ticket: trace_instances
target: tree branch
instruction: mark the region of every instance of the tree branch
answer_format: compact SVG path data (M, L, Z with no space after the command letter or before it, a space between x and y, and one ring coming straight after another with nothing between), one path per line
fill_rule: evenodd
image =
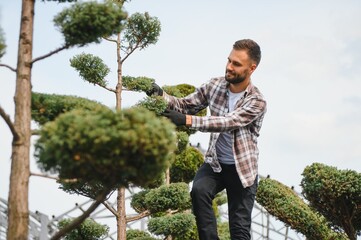
M45 174L35 173L31 172L30 175L30 176L34 176L46 178L51 179L58 181L60 181L66 183L71 183L76 182L79 180L77 179L61 179L58 177L48 176L50 175Z
M31 171L30 176L34 176L46 178L55 180L59 180L59 178L57 177L50 176L45 174L33 173Z
M112 212L115 217L119 216L118 215L117 211L110 205L106 202L101 203L111 212Z
M127 51L127 53L123 59L121 61L122 65L126 59L136 50L139 45L137 42L137 44L133 49L132 47L128 53Z
M122 91L127 91L134 92L134 90L131 90L126 88L122 88Z
M10 129L10 130L12 133L13 137L15 141L19 139L19 135L16 130L13 123L12 122L9 115L7 114L6 113L4 109L0 106L0 114L1 116L4 120Z
M149 210L145 210L147 211L144 211L140 213L137 215L130 217L126 217L126 221L127 223L130 222L138 220L148 216L151 214Z
M16 72L16 69L8 65L4 64L1 64L0 62L0 66L5 67L9 69L14 72Z
M134 48L131 47L130 50L126 55L121 61L122 64L136 49L140 47L140 45L141 41L145 38L143 37L139 39L138 40Z
M110 42L114 42L117 43L117 41L113 39L105 37L102 38Z
M65 49L70 48L68 47L70 46L66 45L64 46L63 46L50 52L47 54L36 58L31 61L31 64L35 63L35 62L46 58L52 56L52 55L57 53Z
M92 212L104 201L106 197L109 190L107 190L102 193L103 194L98 195L96 199L88 209L81 215L75 219L69 224L57 232L51 239L52 240L56 240L60 239L65 236L65 235L79 226L85 219L89 217Z
M116 93L116 90L112 88L110 88L106 86L100 85L96 83L97 85L109 91Z
M40 130L38 129L35 129L31 130L31 135L33 136L37 135L40 135Z

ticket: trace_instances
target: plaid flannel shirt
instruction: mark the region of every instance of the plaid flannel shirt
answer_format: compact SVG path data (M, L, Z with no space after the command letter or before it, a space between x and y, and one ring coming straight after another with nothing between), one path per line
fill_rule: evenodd
M205 155L205 162L209 163L215 172L221 172L222 168L217 159L216 150L215 146L220 132L229 131L232 133L233 143L233 151L237 172L244 187L248 187L253 184L258 174L258 159L259 151L257 145L257 139L266 110L266 102L263 96L258 89L251 82L247 88L243 96L237 101L234 111L228 113L228 90L229 84L223 76L218 78L213 78L208 82L197 88L195 92L183 98L178 98L171 96L164 92L163 97L167 101L170 108L186 114L193 115L191 128L204 132L211 132L208 150ZM210 110L210 116L195 116L194 113L208 107Z

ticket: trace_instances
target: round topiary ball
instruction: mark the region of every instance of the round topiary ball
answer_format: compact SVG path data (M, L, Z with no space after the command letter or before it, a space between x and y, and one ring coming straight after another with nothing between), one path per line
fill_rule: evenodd
M35 155L41 170L57 173L61 179L79 179L83 181L98 181L106 187L126 186L130 183L143 186L157 178L168 168L170 156L176 150L176 138L174 126L167 119L155 117L155 114L143 108L132 108L117 112L107 109L99 109L95 111L83 110L74 110L61 115L54 121L47 123L41 130L40 137L35 145Z
M196 172L203 163L204 161L204 157L202 153L197 149L193 147L189 146L187 146L185 150L178 155L176 157L174 162L171 167L170 171L171 181L172 183L179 182L184 182L188 183L192 181L196 173Z

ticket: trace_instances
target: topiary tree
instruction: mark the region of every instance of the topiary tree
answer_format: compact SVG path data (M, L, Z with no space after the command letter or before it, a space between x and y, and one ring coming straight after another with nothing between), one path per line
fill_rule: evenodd
M336 168L319 163L315 163L306 167L302 173L303 177L301 184L303 190L302 193L309 202L310 207L324 216L328 221L333 229L339 232L345 232L350 240L356 240L357 235L361 236L361 174L352 170L340 170Z
M348 239L334 232L328 227L326 219L321 215L315 212L291 189L279 182L269 178L260 180L260 181L257 193L257 201L270 213L297 231L302 233L309 239Z
M57 239L81 223L104 198L115 183L100 180L86 179L85 169L79 176L74 167L66 164L67 160L58 154L54 157L60 161L50 159L51 153L49 149L59 150L56 147L66 147L69 152L67 156L72 156L73 164L84 167L99 166L97 161L91 160L89 166L84 163L84 159L91 159L83 154L72 152L74 149L71 144L79 143L76 134L68 141L63 142L55 138L53 143L48 142L44 136L49 136L53 133L64 134L56 131L56 127L63 128L71 127L71 123L80 123L87 124L86 119L94 119L104 114L110 117L106 121L110 122L124 113L118 113L121 109L122 75L122 63L137 49L143 49L157 42L160 30L160 24L158 20L147 13L142 14L138 13L128 17L122 10L122 6L125 1L107 1L103 3L91 2L76 3L59 13L54 19L54 24L64 36L64 44L53 51L36 58L32 57L34 6L35 2L23 1L23 6L19 45L19 57L17 69L2 63L0 66L6 67L17 73L17 87L15 95L16 111L14 124L0 106L0 113L12 132L14 138L11 179L9 199L9 218L8 239L27 239L28 211L27 199L28 185L18 184L22 182L27 182L30 175L29 168L30 124L30 115L39 123L40 131L31 131L40 135L36 148L36 154L42 169L57 172L64 178L59 179L63 189L67 191L79 193L96 199L93 205L71 224L67 225L61 232L53 236L53 239ZM85 101L82 103L76 102L84 100L63 96L47 96L37 93L33 93L33 108L30 112L31 92L31 72L33 64L63 50L73 47L81 47L93 43L101 43L101 38L116 43L118 68L118 81L115 88L108 87L105 78L109 70L99 57L89 55L75 56L71 61L71 65L77 70L83 79L93 84L98 85L114 93L116 97L116 112L111 113L102 106ZM124 203L124 187L120 187L118 192L120 201L117 206L118 234L118 239L124 239L126 218ZM126 178L121 181L118 186L125 185ZM95 137L94 141L106 141ZM80 107L82 110L69 111ZM79 141L87 145L86 141ZM135 116L126 115L130 118ZM62 0L57 2L67 2ZM111 37L116 34L116 38ZM79 114L80 118L75 115Z
M175 138L172 125L164 119L155 117L153 113L145 109L138 108L128 109L119 112L115 112L109 109L100 108L92 111L79 109L62 114L55 120L44 125L40 132L40 137L35 145L35 155L42 170L58 173L60 179L77 179L76 184L68 184L69 189L75 186L74 192L79 183L86 184L96 183L101 184L103 188L93 190L98 191L111 190L118 186L127 186L131 183L141 186L145 186L167 168L170 155L175 149ZM159 141L152 141L155 137Z
M118 239L124 239L125 223L152 214L147 208L140 208L139 215L135 217L126 217L124 203L124 188L127 182L122 182L122 177L127 176L124 170L115 182L110 175L108 180L93 178L89 179L86 174L92 167L99 171L99 177L104 175L109 169L102 171L103 163L109 167L112 164L110 158L98 159L124 147L109 144L103 153L101 145L90 154L85 152L96 141L102 141L101 136L111 133L115 140L120 140L113 132L120 131L115 126L105 133L106 124L101 123L101 119L112 123L112 118L105 117L112 114L102 114L103 111L104 106L97 107L92 103L79 103L77 98L73 102L69 96L47 96L43 94L37 96L34 92L34 107L33 114L40 124L50 121L55 121L44 126L36 149L40 166L45 170L58 171L60 178L61 188L68 192L81 194L95 199L104 190L112 189L113 183L120 181L118 195L119 202L116 216L118 220ZM156 42L160 29L160 25L156 18L150 17L148 13L142 14L137 13L126 19L123 38L119 33L117 39L104 38L109 41L116 43L118 60L118 82L116 88L109 87L106 77L110 70L99 57L84 53L73 57L70 61L71 66L75 68L83 80L115 93L117 111L121 111L121 97L122 87L132 91L148 91L155 79L143 77L122 76L122 63L137 49L142 49ZM195 132L185 128L177 128L178 147L173 158L175 162L170 171L172 178L166 182L176 182L183 181L190 182L193 178L195 172L203 161L203 157L200 151L189 145L189 135ZM152 222L161 221L171 224L173 236L177 236L176 226L179 226L178 232L184 231L185 220L189 225L195 226L193 216L188 213L182 213L184 217L171 217L173 210L169 207L158 212L166 212L166 221L160 216ZM158 116L163 112L167 105L161 98L152 97L138 103L136 112L142 107L152 111ZM165 86L165 90L179 97L187 95L195 90L193 86L185 84L175 86ZM162 183L162 176L150 175L155 181L144 183L133 181L130 176L127 180L140 186L157 187ZM69 155L63 157L64 160L54 163L49 156L56 152L51 149L68 149ZM76 171L67 167L70 160L82 161L85 157L87 164L78 163L77 169L81 166L84 175L76 176ZM79 130L81 138L73 134L65 136L62 129L75 127ZM48 136L58 135L69 140L64 142L54 139L47 141ZM188 190L181 192L175 195L181 198L189 195ZM79 142L84 142L84 149L77 149L73 147ZM154 232L165 234L170 233L158 229L154 227ZM85 110L78 110L65 113L74 108L80 108ZM59 22L63 23L65 17L59 16ZM91 160L88 155L94 155L99 157ZM82 137L89 138L89 144L85 141ZM73 15L73 11L69 11L67 15ZM206 114L205 109L198 114ZM72 177L76 177L76 181L70 181ZM164 224L154 224L154 226L164 226ZM178 205L176 212L185 210L180 210ZM52 132L55 128L60 131ZM61 102L62 97L67 100ZM45 159L45 165L41 159ZM200 111L195 109L194 113ZM172 184L168 186L172 189Z
M133 229L129 229L131 230L127 230L126 234L127 240L157 240L156 238L150 237L152 236L148 233L140 230Z
M92 240L96 240L101 239L107 236L109 229L106 225L102 225L98 223L93 220L88 218L80 225L75 229L65 235L64 239L67 240L79 240L83 239ZM58 224L59 229L61 229L65 227L71 223L73 219L62 219Z
M126 16L125 12L121 10L122 5L115 5L110 2L100 3L95 2L81 3L76 3L70 8L60 13L53 21L65 38L63 45L51 52L35 58L32 55L33 43L34 11L35 1L22 0L22 4L17 65L15 68L5 64L0 64L1 67L5 67L16 73L16 86L14 98L15 106L15 111L14 122L0 105L0 114L9 128L13 136L12 147L10 184L8 202L8 218L7 239L28 239L29 214L28 203L29 179L30 175L29 162L30 158L31 118L31 76L32 68L37 62L63 50L73 47L79 47L87 45L94 42L98 43L104 35L109 36L119 31ZM4 42L2 38L1 43L1 56L5 53L4 48ZM74 2L71 0L60 0L56 2Z
M169 185L163 185L158 188L142 191L134 195L131 202L131 206L138 212L148 211L152 217L148 223L148 230L157 235L170 236L174 237L178 236L184 239L184 235L191 229L194 224L194 216L187 211L191 205L188 184L184 183L173 183Z
M70 61L71 66L75 68L79 73L80 77L84 80L95 85L102 87L111 92L115 93L116 101L116 110L120 111L122 107L123 73L123 63L135 50L139 49L141 50L157 42L160 32L160 23L156 17L152 17L147 13L135 13L127 18L122 30L116 34L116 38L114 38L110 35L104 35L104 39L115 44L117 57L117 83L115 88L107 87L108 83L105 78L109 71L109 69L99 57L89 54L83 54L73 57ZM118 239L126 239L126 224L127 222L125 204L125 186L120 186L118 190L118 197L117 210L113 209L111 213L116 213L117 224L118 232L117 230ZM123 1L115 1L121 5L125 2Z
M361 191L361 174L351 170L339 170L333 167L318 163L315 163L310 166L306 167L302 175L304 176L301 183L303 190L303 194L309 204L305 202L288 187L272 179L261 179L257 194L257 201L273 215L297 231L302 233L309 239L356 239L357 234L360 235L360 224L361 212L359 207L361 203L360 193Z
M150 219L148 225L149 231L150 231L157 235L173 236L177 237L181 237L185 235L191 229L194 224L194 216L190 214L184 213L176 213L178 214L171 215L167 215L162 217Z
M95 110L100 108L109 109L108 107L98 102L93 101L88 99L75 96L51 94L32 92L31 101L31 117L33 121L37 123L39 127L40 127L47 123L55 120L59 115L63 113L68 112L74 109Z
M160 29L160 25L156 18L150 17L148 13L142 14L137 13L129 17L125 25L123 39L119 33L116 40L106 37L106 39L117 44L118 68L118 83L115 89L108 86L108 81L105 79L110 70L99 57L89 54L83 53L73 57L70 61L71 66L77 70L82 79L88 82L102 87L116 94L116 109L121 110L121 97L122 87L132 91L146 91L150 89L151 85L154 80L146 77L138 77L122 76L122 64L137 48L142 49L156 42ZM77 182L61 181L61 188L72 193L79 193L86 196L93 197L97 194L97 189L103 189L98 186L104 187L105 182L100 182L94 179L89 179L82 181L78 178ZM166 103L159 98L146 98L148 99L138 104L137 107L144 107L154 112L158 116L163 112L166 107ZM124 201L121 200L118 204L118 212L116 216L119 221L123 224L122 227L118 224L119 233L118 238L123 239L123 233L125 230L125 223L137 219L137 217L127 218L125 212ZM120 187L118 199L124 199L124 188ZM159 186L160 181L155 179L148 187L152 184ZM193 150L192 156L192 161L197 160L194 156L196 156L195 150ZM184 149L188 147L188 135L186 141L183 145ZM202 155L198 154L198 163L201 162ZM144 213L140 213L138 217L147 216ZM121 52L126 55L121 56ZM176 152L180 152L180 147ZM194 87L190 90L194 91ZM192 164L193 168L195 164ZM129 45L124 45L126 43Z
M191 231L195 225L194 217L189 211L191 205L188 184L193 178L196 171L203 161L203 154L196 148L189 146L189 132L182 131L178 127L176 132L178 147L174 153L172 165L167 173L165 185L160 186L155 184L149 188L144 189L132 197L131 205L139 214L146 213L152 217L149 221L148 230L156 235L167 236L168 239L180 237L184 239L185 233ZM126 88L133 91L148 91L151 87L154 79L143 77L134 77L126 76L123 83ZM166 109L167 103L160 97L153 97L147 97L139 102L137 106L145 107L160 116L162 112ZM165 87L165 91L173 90L177 92L178 84L177 86ZM192 91L196 90L192 85L186 85ZM164 184L164 181L157 181L161 184Z
M192 181L194 177L196 172L202 163L203 158L203 154L197 149L188 145L186 145L186 147L176 155L175 160L170 169L170 178L171 182L184 182L188 183ZM177 141L180 143L185 140L184 139ZM178 136L180 140L181 135L178 135ZM183 133L185 132L180 132Z

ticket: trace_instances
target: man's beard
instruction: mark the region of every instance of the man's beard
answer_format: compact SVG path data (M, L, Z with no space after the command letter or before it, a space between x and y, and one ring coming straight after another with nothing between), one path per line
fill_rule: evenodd
M246 76L244 75L242 76L237 74L233 75L232 73L232 77L226 75L230 74L229 73L227 70L225 76L226 81L232 84L236 84L241 83L246 79Z

